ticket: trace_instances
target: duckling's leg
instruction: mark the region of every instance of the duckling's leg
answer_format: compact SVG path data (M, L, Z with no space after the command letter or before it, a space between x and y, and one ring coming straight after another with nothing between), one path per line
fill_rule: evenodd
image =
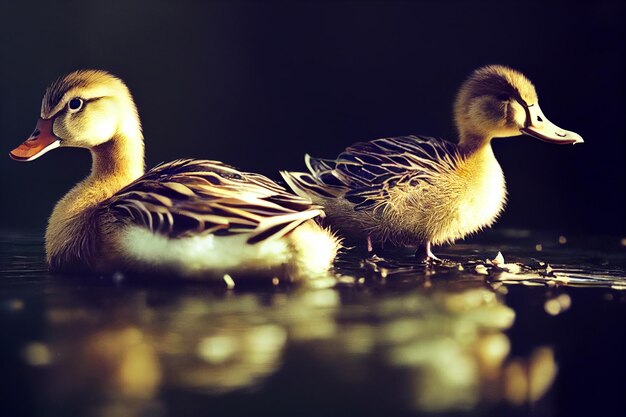
M373 251L373 247L371 237L369 234L367 237L367 249L368 253L372 253Z
M435 261L441 260L433 254L431 250L431 241L427 241L419 245L415 255L418 259L426 262Z

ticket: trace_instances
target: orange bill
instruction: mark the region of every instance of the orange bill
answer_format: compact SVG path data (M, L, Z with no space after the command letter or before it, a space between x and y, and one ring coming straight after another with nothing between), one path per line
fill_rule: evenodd
M9 153L11 158L18 161L31 161L51 150L60 146L60 139L53 134L53 125L54 119L44 119L40 118L37 123L35 130L27 140Z

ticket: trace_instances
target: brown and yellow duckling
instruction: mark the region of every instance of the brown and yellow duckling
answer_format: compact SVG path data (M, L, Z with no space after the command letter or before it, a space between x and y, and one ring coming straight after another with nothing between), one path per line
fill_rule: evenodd
M338 240L326 230L317 225L313 219L323 214L321 209L307 198L296 197L271 180L259 174L243 172L217 161L188 159L162 164L144 174L144 142L136 106L126 85L117 77L100 70L80 70L61 77L48 88L43 98L41 116L31 137L9 154L17 161L31 161L56 147L78 147L90 149L93 160L91 174L68 192L56 205L50 217L45 238L47 262L52 271L101 273L128 272L166 274L175 278L221 279L228 273L236 278L240 276L301 278L324 273L331 265L338 248Z
M319 159L306 155L305 160L309 173L282 172L283 177L297 194L323 206L330 224L346 236L361 238L367 241L370 252L373 243L380 244L387 242L403 246L418 245L418 256L428 259L435 259L430 246L450 243L492 225L504 208L506 197L504 176L491 148L491 139L526 134L551 143L562 144L582 143L583 139L578 134L561 129L549 121L540 109L535 87L524 75L510 68L494 65L478 69L463 83L454 106L455 121L459 134L458 144L439 139L420 136L409 136L379 139L350 146L335 159Z

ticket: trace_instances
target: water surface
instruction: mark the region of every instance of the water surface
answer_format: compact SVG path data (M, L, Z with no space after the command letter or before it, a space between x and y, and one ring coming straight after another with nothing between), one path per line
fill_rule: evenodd
M391 251L372 257L354 250L341 255L332 274L300 285L246 285L242 277L234 286L137 282L118 274L112 277L77 277L51 276L45 268L41 238L6 232L0 235L0 329L2 333L2 415L67 416L294 416L407 416L428 415L491 416L626 415L626 334L626 242L619 238L562 236L518 231L487 232L477 239L436 252L447 261L429 266L417 263L409 251Z

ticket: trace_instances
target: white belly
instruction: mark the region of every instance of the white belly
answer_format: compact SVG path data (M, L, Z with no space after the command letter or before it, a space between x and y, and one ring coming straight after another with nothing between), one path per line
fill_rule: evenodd
M202 279L222 279L226 273L236 279L238 274L266 278L274 277L296 279L315 276L326 272L331 265L340 244L329 232L310 222L300 226L285 238L259 242L253 245L247 243L248 235L244 234L226 236L204 235L173 239L153 233L141 227L133 226L127 228L121 233L120 248L129 270L170 272L186 277Z

